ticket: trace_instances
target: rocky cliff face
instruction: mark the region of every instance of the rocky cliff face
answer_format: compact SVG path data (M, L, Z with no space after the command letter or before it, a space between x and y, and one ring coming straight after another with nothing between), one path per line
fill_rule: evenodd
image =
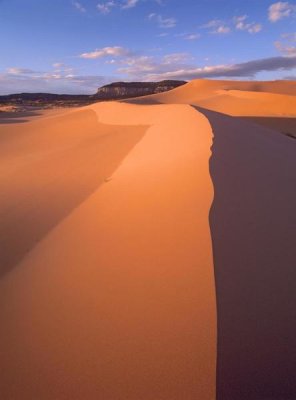
M104 99L120 99L132 97L138 97L152 94L159 93L171 90L186 83L185 81L181 81L167 80L168 81L154 82L116 82L99 88L97 92L94 96L97 100Z

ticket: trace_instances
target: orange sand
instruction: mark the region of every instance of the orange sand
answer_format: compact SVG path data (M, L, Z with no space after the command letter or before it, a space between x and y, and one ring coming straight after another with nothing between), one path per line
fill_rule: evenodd
M206 118L187 105L146 107L112 103L93 105L86 110L47 121L40 132L40 121L27 125L27 130L6 136L7 173L11 172L6 191L7 207L13 200L9 223L13 230L9 249L10 258L21 252L23 257L2 280L0 290L0 313L2 353L1 362L1 394L8 399L120 399L197 399L213 400L215 396L216 334L216 315L211 241L208 217L213 195L213 190L208 168L212 133ZM100 159L101 131L108 137L113 135L114 124L128 137L142 134L143 126L150 126L142 140L126 156L121 165L103 185L87 198L84 186L84 174L93 176L93 169L101 170L97 179L98 187L106 165L113 165L120 144L115 137L104 155L105 165L90 158L90 148ZM48 229L48 213L54 213L56 199L63 204L63 215ZM20 225L20 233L29 251L26 255L22 240L14 241L19 214L29 219ZM34 186L26 182L23 195L19 184L26 174L34 175ZM47 226L39 236L40 243L32 242L32 230L43 225ZM36 159L48 163L45 170L38 165L25 170ZM75 207L68 205L74 194L80 195ZM41 145L36 137L35 128L44 138ZM94 112L101 124L113 124L94 126ZM137 133L131 134L129 125L134 125ZM55 136L62 138L58 150ZM91 146L86 153L82 151L84 146ZM81 121L87 123L82 130ZM43 192L38 190L42 182Z
M170 92L122 102L100 103L79 109L40 117L27 123L0 124L0 215L1 261L0 302L0 392L3 400L215 400L255 400L266 398L295 398L295 307L296 297L294 288L296 253L293 245L296 201L294 140L237 116L292 118L296 115L295 84L291 82L240 82L197 80Z
M144 97L142 102L159 103L179 103L190 104L211 110L235 116L295 116L296 110L296 83L292 81L254 82L226 81L202 80L194 80L185 85L168 92ZM140 102L136 99L135 102Z

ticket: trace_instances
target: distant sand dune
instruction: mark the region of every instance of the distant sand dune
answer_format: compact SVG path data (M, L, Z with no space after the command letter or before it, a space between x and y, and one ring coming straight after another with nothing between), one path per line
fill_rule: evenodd
M145 98L132 100L135 104L146 103L162 103L191 104L215 111L235 116L294 116L296 108L296 83L292 81L256 82L224 81L206 80L194 80L185 85L168 92L144 97Z

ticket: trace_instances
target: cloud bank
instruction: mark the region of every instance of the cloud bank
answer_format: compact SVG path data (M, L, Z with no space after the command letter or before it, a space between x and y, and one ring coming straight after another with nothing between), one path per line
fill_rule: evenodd
M33 71L25 68L17 67L8 68L5 72L0 73L0 94L6 94L22 92L43 92L80 94L84 93L89 94L95 93L98 87L113 81L124 80L156 81L160 80L171 79L189 80L203 78L234 78L251 79L255 78L258 73L265 71L287 71L286 76L292 76L291 74L296 67L296 55L288 50L282 51L290 55L282 56L259 59L241 63L221 65L213 65L197 67L188 63L194 62L190 54L184 53L177 53L169 54L158 59L152 56L139 56L125 55L117 59L115 63L116 72L111 76L91 75L92 76L76 74L74 69L61 63L54 63L53 70L45 72Z
M268 13L268 17L271 22L276 22L284 18L287 18L292 16L295 15L296 11L296 4L294 4L287 2L279 2L272 4L269 8Z
M265 71L289 71L296 67L296 56L287 57L283 56L278 56L234 64L220 65L197 67L182 65L174 63L169 64L165 62L165 57L158 63L152 58L138 59L123 68L119 69L119 72L124 73L130 76L136 76L144 80L152 80L175 79L190 80L200 78L254 78L259 73Z
M129 50L119 46L115 46L111 47L106 47L99 49L97 49L91 52L83 53L79 56L80 58L89 59L97 59L107 57L121 57L130 55L130 51Z

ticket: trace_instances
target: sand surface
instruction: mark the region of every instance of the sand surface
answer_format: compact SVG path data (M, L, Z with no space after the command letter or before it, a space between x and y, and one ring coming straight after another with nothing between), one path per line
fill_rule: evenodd
M41 118L50 117L56 116L64 114L73 109L69 107L64 107L49 109L42 109L37 107L29 106L24 107L18 106L0 106L0 125L15 124L20 124L25 123L36 120Z
M86 111L68 114L58 120L47 121L42 145L37 141L35 130L40 132L40 121L27 125L29 131L4 137L9 150L3 150L7 156L5 178L11 170L4 199L11 214L4 213L7 225L13 228L4 255L7 267L14 261L14 267L2 279L0 290L1 317L1 342L4 346L1 359L1 392L8 399L95 399L99 398L110 399L214 399L216 372L216 312L211 239L208 218L213 196L213 189L208 168L212 133L206 118L186 105L146 107L107 103L93 106ZM104 168L118 159L117 146L129 146L112 138L114 126L127 138L136 142L146 129L146 133L113 174L103 174ZM26 160L31 152L42 162L47 162L45 169ZM113 141L101 154L102 139L97 130ZM25 175L31 177L24 185L24 195L18 187ZM96 177L96 190L85 187L85 175L91 185ZM101 176L110 178L98 189ZM57 152L55 134L61 138ZM79 123L83 120L87 124L82 132ZM73 123L72 130L65 130L65 124ZM73 194L79 196L73 209ZM99 119L95 128L94 113ZM90 151L98 157L92 160ZM24 218L20 226L15 221ZM62 211L57 205L63 202ZM72 147L68 148L71 136Z
M227 81L201 80L194 80L185 85L168 92L144 97L140 100L135 98L134 102L139 104L139 102L148 103L179 103L190 104L233 116L270 116L291 117L295 116L296 104L296 85L294 81L253 82Z
M215 193L210 215L210 220L215 270L218 324L217 369L217 400L254 400L269 399L276 400L296 398L295 372L296 368L296 310L294 306L296 302L295 284L296 280L296 254L295 237L296 215L295 209L296 199L296 144L295 140L263 127L211 111L199 109L208 119L211 124L214 136L210 169Z
M28 251L32 249L47 233L103 183L119 165L124 157L143 135L146 127L123 127L99 124L95 112L91 110L84 110L75 112L70 112L63 116L52 118L43 118L27 124L17 124L7 127L0 125L0 135L1 139L0 155L1 159L0 180L1 187L0 210L1 225L0 230L0 275L4 274L16 265Z
M216 400L290 400L296 398L295 279L296 252L295 239L296 213L296 140L279 133L292 128L296 114L294 82L239 82L198 80L169 92L121 102L99 103L80 109L39 117L29 122L0 124L0 236L1 240L0 323L0 392L4 400Z
M245 121L250 121L262 126L267 127L273 130L283 133L283 134L292 138L296 138L296 117L280 117L282 116L276 117L258 117L254 116L254 117L250 116L252 117L243 117Z

